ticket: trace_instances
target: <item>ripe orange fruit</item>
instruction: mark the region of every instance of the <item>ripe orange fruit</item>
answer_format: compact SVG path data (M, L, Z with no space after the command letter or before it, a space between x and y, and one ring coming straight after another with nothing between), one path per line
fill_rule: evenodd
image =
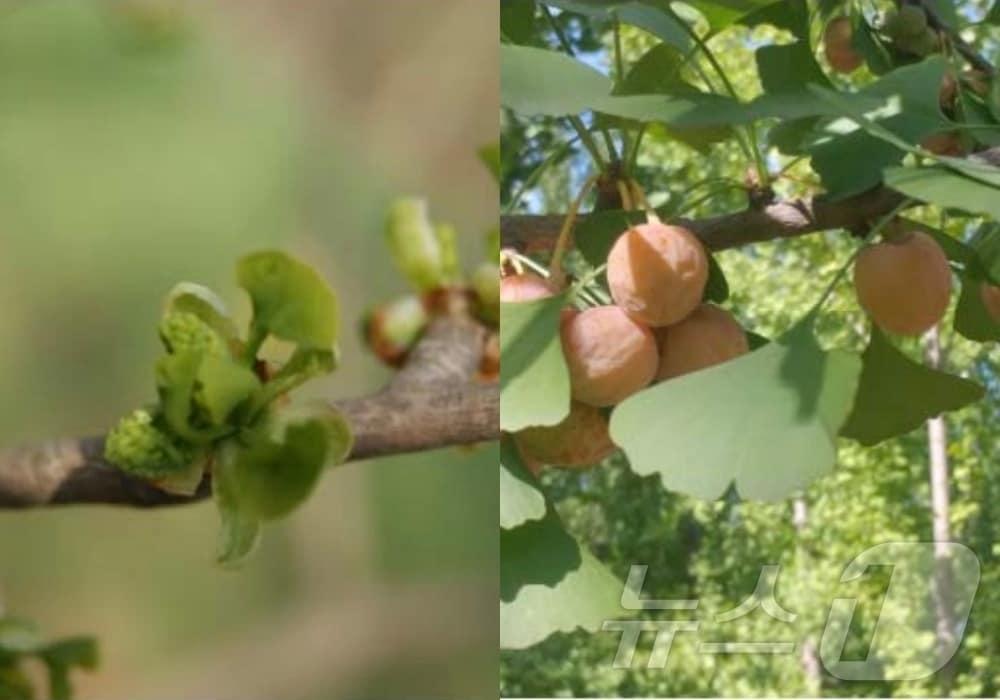
M842 16L832 19L826 26L824 33L824 51L828 62L835 71L846 74L855 71L863 62L863 58L854 49L852 45L853 30L849 18Z
M919 231L912 231L878 244L869 246L860 252L854 264L854 283L860 304L881 328L894 334L914 336L924 333L941 320L949 304L951 285L951 271L946 256L931 236Z
M656 327L676 323L688 315L701 302L708 276L708 258L701 243L693 233L682 227L653 222L630 228L615 241L607 260L607 277L612 297L617 305L646 325Z
M730 313L712 304L702 304L689 316L680 323L661 329L658 334L660 342L660 362L657 378L661 380L673 378L731 360L748 352L749 346L745 332Z
M514 439L527 466L537 474L541 465L549 465L567 467L584 467L598 464L616 449L610 437L607 420L598 408L573 401L568 415L559 424L552 426L538 426L524 429L514 434Z
M658 364L658 354L655 340L650 330L636 321L617 306L603 306L564 316L561 331L563 350L570 374L573 399L597 407L615 405L646 386L654 379Z

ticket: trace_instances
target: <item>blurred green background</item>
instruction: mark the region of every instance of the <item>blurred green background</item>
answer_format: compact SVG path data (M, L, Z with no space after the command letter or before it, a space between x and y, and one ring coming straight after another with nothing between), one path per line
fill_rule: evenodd
M395 194L427 194L436 217L458 225L469 266L483 256L483 232L497 221L497 191L474 151L497 135L497 4L451 0L352 2L348 0L216 0L194 3L34 0L0 5L0 364L5 399L0 403L0 445L101 432L123 412L151 398L156 319L164 293L181 278L211 285L246 313L232 278L237 257L261 246L279 246L316 264L338 290L344 309L343 369L312 392L338 398L372 392L389 376L360 346L352 329L366 306L404 288L384 256L380 229L385 202ZM490 446L350 465L325 478L316 496L289 520L268 529L260 553L239 573L222 572L211 563L217 520L211 503L148 513L100 506L0 513L0 597L10 613L36 618L47 635L97 634L104 659L98 673L76 675L79 698L174 698L479 697L495 693L497 569L496 448Z

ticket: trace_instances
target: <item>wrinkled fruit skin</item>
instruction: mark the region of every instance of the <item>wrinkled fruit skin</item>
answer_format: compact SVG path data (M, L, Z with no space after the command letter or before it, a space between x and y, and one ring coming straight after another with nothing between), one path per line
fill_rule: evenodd
M607 262L607 277L612 297L617 305L648 326L656 327L669 325L683 319L701 302L708 276L708 259L700 241L687 229L655 222L637 226L623 233L616 241L609 254Z
M505 303L528 302L553 296L555 292L545 279L532 273L523 273L504 277L500 281L500 301Z
M835 71L846 74L855 71L863 62L863 58L852 48L852 37L853 31L850 21L847 17L838 17L831 20L826 26L824 33L824 51L828 62Z
M607 420L598 408L574 401L566 418L556 426L540 426L527 428L515 434L514 439L527 467L537 474L542 465L580 468L596 465L613 453L615 446L610 437Z
M725 362L747 353L749 349L746 333L729 312L711 304L702 304L687 318L675 325L660 329L658 335L660 342L660 362L657 379L662 380L673 378Z
M659 360L655 339L649 329L637 322L617 306L603 306L588 309L577 314L564 316L561 330L563 350L570 373L573 399L590 405L601 407L614 405L647 386L655 377Z
M948 306L951 287L951 273L946 256L933 238L922 232L914 231L885 242L870 246L860 252L854 266L854 283L860 305L867 311L877 325L889 332L901 335L917 336L927 331L941 320Z
M983 282L980 287L980 294L982 302L987 311L990 316L996 323L1000 323L1000 287Z

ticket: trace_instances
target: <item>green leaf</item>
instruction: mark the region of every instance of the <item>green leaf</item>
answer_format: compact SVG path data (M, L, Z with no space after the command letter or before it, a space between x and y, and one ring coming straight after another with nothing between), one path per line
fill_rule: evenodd
M598 631L605 620L620 616L625 612L620 604L625 586L566 532L554 511L550 509L544 519L530 522L513 529L500 531L500 648L505 649L521 649L534 645L556 632L567 632L580 628L592 631Z
M709 266L708 275L704 295L704 300L722 304L729 298L729 284L721 267L713 254L706 250Z
M634 471L642 475L659 474L666 488L707 499L719 498L733 482L742 497L767 501L784 498L832 469L836 458L836 436L851 408L861 366L860 357L843 351L824 352L817 344L809 323L800 324L783 339L729 362L658 384L627 399L614 410L611 420L611 437L625 452Z
M536 35L535 15L536 9L535 0L500 0L500 28L502 36L518 44L530 44L535 41Z
M954 324L954 330L964 337L977 342L987 342L1000 340L1000 324L995 321L989 313L983 303L981 293L981 286L986 280L985 276L979 266L975 265L966 269L961 279L961 292L955 313Z
M613 84L608 77L567 55L538 48L503 44L500 48L501 74L501 101L502 105L526 116L537 115L559 116L574 115L591 109L609 95Z
M41 637L37 626L33 621L14 617L2 617L0 621L0 656L5 654L16 655L27 653L33 653L41 644Z
M877 327L873 327L870 342L862 357L863 366L854 407L841 432L842 436L856 440L866 446L871 446L896 436L905 434L921 426L927 419L948 411L956 410L980 399L984 393L982 388L974 382L942 372L915 362L897 349Z
M245 515L238 511L219 506L221 521L221 526L216 555L217 563L229 569L238 566L252 554L260 540L261 524L259 520Z
M528 521L541 519L545 516L546 506L544 497L535 484L535 480L525 466L513 441L508 435L501 439L500 454L500 526L504 529L510 529L521 525Z
M651 49L636 62L616 90L616 95L648 95L653 94L683 96L704 96L702 92L682 79L681 70L685 60L675 47L665 44L658 44ZM681 141L698 150L706 151L709 145L725 139L732 134L728 127L691 128L674 129L665 126L667 135L671 138Z
M238 331L223 300L210 288L190 282L182 282L175 286L167 296L165 307L165 313L178 312L194 314L224 338L230 340L238 338Z
M941 113L938 98L938 89L948 63L937 55L919 63L898 68L855 95L831 91L815 85L810 86L810 92L817 99L827 102L834 111L847 119L850 126L837 119L826 127L829 136L810 148L813 168L819 173L831 197L840 198L866 190L880 183L883 169L901 162L907 150L927 136L954 126ZM866 102L872 98L884 100L877 109L871 110Z
M499 184L501 177L501 154L499 141L479 148L478 154L480 159Z
M298 348L287 362L267 383L260 387L259 392L252 399L250 414L254 415L281 396L287 394L312 379L329 374L335 369L338 363L338 357L336 351L310 348Z
M253 551L260 539L261 529L260 520L248 514L240 508L238 501L238 489L236 469L236 460L239 447L234 441L220 446L213 471L213 496L222 521L218 540L216 558L218 563L226 567L235 567L242 563Z
M1000 192L997 188L958 173L941 165L926 167L899 167L889 168L884 171L885 184L913 199L934 204L947 208L960 209L972 213L989 215L995 218L1000 218Z
M69 700L72 696L72 690L69 681L69 671L75 667L90 669L96 668L98 661L98 654L96 640L88 637L78 637L59 641L47 646L38 653L40 657L47 667L49 678L49 687L51 700Z
M258 339L269 334L305 347L331 349L336 341L339 323L339 312L336 298L326 283L312 268L278 251L266 251L249 255L239 262L237 274L239 285L247 291L253 304L254 315L251 335Z
M193 401L199 369L204 356L199 354L186 352L185 353L168 355L160 359L156 366L157 383L163 408L163 415L167 425L173 433L195 444L204 444L212 440L212 435L193 427L191 423Z
M350 453L352 442L350 427L339 413L328 406L280 412L275 415L267 429L245 436L240 444L233 444L220 453L219 460L225 463L228 495L237 510L244 518L270 520L284 517L309 497L326 466L342 463Z
M551 298L521 303L501 303L500 308L501 376L500 383L501 430L516 431L532 425L553 425L558 423L568 414L570 403L569 373L563 356L560 335L560 317L562 308L566 305L565 293Z
M213 425L223 426L236 408L245 402L260 388L261 384L254 372L231 359L207 356L202 359L198 370L197 377L198 389L196 393L196 399L201 407L205 409Z

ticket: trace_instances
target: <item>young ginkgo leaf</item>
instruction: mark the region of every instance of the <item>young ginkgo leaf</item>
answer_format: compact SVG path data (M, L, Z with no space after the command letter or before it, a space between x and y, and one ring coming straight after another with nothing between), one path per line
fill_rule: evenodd
M224 425L235 409L245 402L261 388L261 383L254 372L231 359L207 356L202 359L197 374L197 385L194 398L197 403L206 413L212 424L218 426Z
M229 496L236 509L245 517L267 520L280 518L290 513L311 494L324 468L329 465L342 463L350 452L353 441L349 427L339 413L328 407L307 408L273 415L271 424L251 435L234 449L227 450L225 454Z
M426 200L415 198L403 198L395 201L390 207L386 227L386 235L390 252L398 268L412 285L420 291L427 291L440 286L445 280L445 262L441 244L428 213L428 206Z
M331 349L336 341L339 325L339 308L334 294L324 280L310 267L280 252L266 251L249 255L240 261L237 274L239 285L246 290L252 301L254 315L250 343L259 345L268 334L305 347Z
M204 286L188 282L183 282L176 285L167 296L165 304L165 315L176 312L189 313L194 315L228 341L238 339L238 331L223 300L212 290Z

